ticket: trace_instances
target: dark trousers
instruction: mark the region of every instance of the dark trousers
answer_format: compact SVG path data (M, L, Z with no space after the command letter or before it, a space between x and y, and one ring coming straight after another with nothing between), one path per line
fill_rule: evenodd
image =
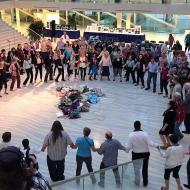
M62 81L64 81L64 68L58 68L58 74L55 80L58 81L60 76L62 75Z
M126 73L126 81L129 81L130 74L131 76L134 84L135 82L136 84L135 73L134 71L133 68L129 68L128 66Z
M115 179L117 185L120 185L121 183L120 176L118 168L114 168L113 171ZM105 171L101 171L103 172L100 172L100 184L103 185L104 185L105 181ZM111 166L107 166L103 164L105 163L101 162L100 169L104 169L109 167Z
M76 156L77 167L76 172L76 176L79 176L81 173L83 162L85 162L87 169L89 173L92 172L93 172L92 163L92 157L88 157L84 158L85 157Z
M42 64L37 64L35 67L35 82L38 76L38 71L40 74L40 78L42 81Z
M52 66L48 66L47 68L46 66L46 72L44 80L44 82L47 82L49 76L49 80L53 80L53 71Z
M78 73L78 69L74 69L75 79L77 77Z
M186 42L185 45L185 53L188 49L189 52L190 47L190 43L188 42Z
M19 66L21 67L20 72L21 75L25 74L24 73L23 65L23 61L18 61Z
M141 81L142 86L144 86L144 72L142 70L138 69L137 70L137 84L139 84L140 79Z
M190 157L187 163L187 178L188 184L190 187Z
M30 78L30 83L34 82L33 81L33 71L31 67L30 69L26 69L26 72L27 76L24 82L23 81L23 86L24 84L25 86Z
M186 113L184 121L185 129L186 127L186 132L190 133L190 113Z
M167 90L168 81L163 79L160 79L160 90L162 93L164 88L164 90L166 95L168 95L168 88Z
M4 85L4 88L6 91L7 87L7 80L6 76L0 76L0 92L2 89Z
M154 73L148 72L147 84L147 88L150 89L151 80L153 77L153 91L156 91L156 87L157 77L157 73Z
M10 90L13 90L15 82L17 81L17 88L20 88L20 75L16 76L12 76L12 81L10 86Z
M54 161L49 158L49 156L47 156L47 163L50 176L50 177L52 181L57 181L64 180L65 178L64 174L65 164L65 159L58 161Z
M149 152L141 153L136 153L132 152L132 158L134 167L135 175L135 184L136 182L139 186L140 184L140 171L142 165L142 170L143 182L144 186L147 186L148 184L148 166L150 153ZM139 159L143 159L144 160L139 160Z
M86 68L81 68L80 66L80 70L81 80L85 80L86 72Z

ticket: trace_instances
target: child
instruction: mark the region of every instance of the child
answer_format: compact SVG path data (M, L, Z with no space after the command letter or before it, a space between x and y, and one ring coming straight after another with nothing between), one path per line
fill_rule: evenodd
M91 60L91 70L89 80L92 80L92 76L94 75L94 80L97 80L96 75L97 75L98 65L97 54L95 53L94 52L93 57Z

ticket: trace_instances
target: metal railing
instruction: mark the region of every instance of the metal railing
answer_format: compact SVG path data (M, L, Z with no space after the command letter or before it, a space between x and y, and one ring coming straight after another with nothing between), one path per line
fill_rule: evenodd
M175 4L190 3L190 0L18 0L21 1L33 1L50 2L65 2L82 3L122 3L139 4L143 4L141 3L146 4Z
M83 175L66 180L57 182L51 184L53 190L87 190L93 189L94 190L99 190L103 188L111 190L113 189L122 190L135 190L140 189L138 185L134 183L135 180L135 182L140 184L140 175L138 175L138 173L137 168L140 172L140 170L143 160L136 160L132 162L128 162L111 167L93 172L88 174Z

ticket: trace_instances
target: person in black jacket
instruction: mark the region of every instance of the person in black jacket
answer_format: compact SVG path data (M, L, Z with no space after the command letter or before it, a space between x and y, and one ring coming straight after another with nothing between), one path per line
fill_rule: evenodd
M146 87L144 85L144 75L146 67L146 62L141 54L140 53L139 58L136 64L137 78L137 84L136 82L135 86L138 86L141 79L142 88Z
M160 137L163 143L166 147L172 143L170 143L169 134L173 134L174 130L175 121L176 113L176 106L174 101L170 101L168 104L168 109L164 112L163 117L164 115L163 124L163 125L159 132Z
M56 56L55 63L57 66L58 70L58 74L55 80L57 83L61 74L62 76L62 81L65 81L64 76L64 70L63 59L63 55L62 57L61 52L59 49L56 53Z
M47 56L45 56L44 61L46 72L44 80L44 81L46 84L49 76L49 80L53 80L53 70L52 66L53 60L53 52L49 51L51 52L48 52Z
M121 52L118 48L117 53L114 57L113 64L112 62L113 68L114 77L113 81L115 81L115 76L116 78L119 74L120 80L121 83L122 81L122 74L123 60L121 54Z

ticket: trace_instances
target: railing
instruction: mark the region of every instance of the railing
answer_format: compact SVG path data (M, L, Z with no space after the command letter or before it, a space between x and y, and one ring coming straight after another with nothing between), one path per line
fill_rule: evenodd
M133 182L140 184L140 176L138 170L139 169L140 170L143 161L141 160L136 160L134 161L121 164L94 172L89 174L87 174L77 177L71 178L71 179L58 182L52 184L52 186L53 190L99 190L104 189L115 190L113 189L122 190L136 190L140 187Z
M139 4L143 3L144 4L173 4L186 3L190 3L190 0L27 0L29 1L33 1L50 2L73 2L80 3L78 2L83 3L126 3ZM20 1L28 1L26 0L17 0Z
M27 29L36 35L40 37L40 39L44 37L43 36L39 34L30 28Z

